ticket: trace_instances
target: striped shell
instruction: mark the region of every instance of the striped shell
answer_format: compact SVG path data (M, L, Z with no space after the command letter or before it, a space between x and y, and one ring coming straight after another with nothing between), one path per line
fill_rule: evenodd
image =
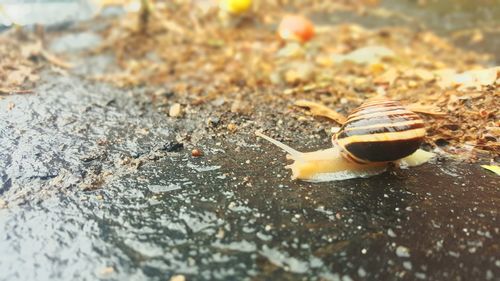
M397 102L388 100L373 100L363 104L349 115L347 120L337 133L333 136L332 141L341 147L343 156L347 159L351 161L363 164L377 162L388 162L397 160L408 156L417 150L420 146L426 133L423 120L416 114L406 109Z

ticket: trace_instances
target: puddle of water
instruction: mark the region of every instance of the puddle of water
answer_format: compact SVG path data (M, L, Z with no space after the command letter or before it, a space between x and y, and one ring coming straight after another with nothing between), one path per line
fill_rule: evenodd
M90 19L97 12L97 6L91 1L82 0L68 1L27 0L29 1L3 1L0 5L1 10L0 17L0 25L9 26L14 24L19 25L29 25L38 24L51 25L66 22L71 22Z

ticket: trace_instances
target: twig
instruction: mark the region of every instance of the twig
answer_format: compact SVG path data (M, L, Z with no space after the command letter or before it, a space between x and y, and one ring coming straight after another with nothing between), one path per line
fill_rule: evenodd
M30 94L34 92L33 90L18 90L10 89L0 88L0 95L2 96L18 94Z
M41 50L40 53L40 55L44 58L50 63L56 66L60 67L64 69L70 69L74 67L74 65L59 58L45 50Z

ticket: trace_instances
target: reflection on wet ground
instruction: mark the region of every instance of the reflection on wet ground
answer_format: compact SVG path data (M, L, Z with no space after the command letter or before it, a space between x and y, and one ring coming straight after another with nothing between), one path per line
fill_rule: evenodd
M143 279L164 280L175 274L183 274L190 280L223 279L232 280L250 277L267 280L309 278L331 280L383 279L434 280L453 279L459 276L465 280L493 280L499 277L500 268L498 199L500 191L497 178L482 171L477 165L459 164L446 160L408 170L392 171L372 178L317 184L292 181L283 166L284 154L266 143L257 141L251 132L224 146L210 140L202 144L206 157L193 158L179 146L169 153L176 129L175 122L168 127L160 113L148 113L141 101L133 98L113 100L125 93L98 85L89 87L77 79L59 78L41 87L38 96L15 97L16 108L0 114L6 124L2 128L2 151L0 159L7 170L3 171L1 222L3 229L0 240L2 280L65 279ZM99 189L92 191L79 191L69 187L76 185ZM124 130L112 130L119 123ZM0 107L6 106L7 100L1 100ZM67 108L56 107L59 101ZM132 163L142 159L142 165Z

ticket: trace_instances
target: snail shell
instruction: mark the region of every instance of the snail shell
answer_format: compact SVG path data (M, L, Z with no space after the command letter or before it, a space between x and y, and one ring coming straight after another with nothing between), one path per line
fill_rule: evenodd
M356 109L348 116L347 120L336 134L332 138L333 143L341 147L343 156L350 161L362 164L377 162L391 162L408 156L415 152L420 146L426 134L424 122L418 115L406 109L397 102L388 100L375 100L365 103Z
M427 162L434 157L433 153L418 149L425 136L424 122L419 116L403 107L395 101L383 100L373 100L363 104L349 115L346 122L332 138L333 147L327 149L310 152L300 152L286 145L259 132L255 133L288 153L288 158L294 162L286 167L292 170L292 178L315 182L339 180L376 175L385 171L389 162L394 162L401 167L417 166Z

